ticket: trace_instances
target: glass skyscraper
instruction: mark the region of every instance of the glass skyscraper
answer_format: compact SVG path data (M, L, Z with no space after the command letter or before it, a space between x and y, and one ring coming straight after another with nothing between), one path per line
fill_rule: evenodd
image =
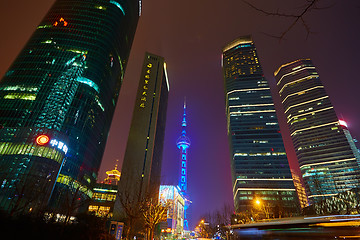
M132 0L57 0L41 22L32 36L3 78L0 83L0 207L11 212L35 210L49 205L58 210L66 208L66 201L89 199L92 195L92 187L96 182L97 176L110 126L139 17L140 1Z
M118 195L115 203L114 212L114 218L118 220L124 220L129 214L128 210L134 208L138 202L151 198L157 200L159 192L161 172L163 148L165 133L166 117L169 87L166 69L166 64L163 58L154 54L146 53L136 97L129 135L121 171L121 177L119 182Z
M249 211L255 207L256 202L264 207L270 208L275 217L281 210L284 214L296 211L296 204L297 198L282 138L280 131L268 82L264 77L255 46L250 36L245 36L235 40L223 48L223 71L225 83L225 92L227 123L228 134L230 146L234 203L236 212Z
M278 89L284 109L301 172L304 180L306 192L310 202L313 203L314 201L338 194L340 192L359 187L360 179L360 174L359 163L360 157L353 140L344 121L338 118L313 63L310 59L301 59L296 61L282 65L275 73Z

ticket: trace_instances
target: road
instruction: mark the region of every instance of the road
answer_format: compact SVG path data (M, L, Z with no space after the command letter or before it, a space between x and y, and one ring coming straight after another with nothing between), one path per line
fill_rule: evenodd
M240 224L231 226L233 232L229 239L236 240L258 240L262 239L269 240L288 240L286 239L295 240L314 239L318 240L337 239L360 239L360 215L353 216L343 215L334 215L332 216L284 219L267 222L248 224Z

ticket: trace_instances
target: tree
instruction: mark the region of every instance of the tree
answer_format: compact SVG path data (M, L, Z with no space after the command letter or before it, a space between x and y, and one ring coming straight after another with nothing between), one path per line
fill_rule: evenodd
M243 2L253 9L267 16L272 16L285 18L290 19L288 26L286 29L284 29L280 35L266 34L272 37L276 38L280 40L283 40L285 36L295 25L300 24L303 26L307 33L307 38L312 32L310 26L306 21L306 17L309 13L313 11L326 9L331 7L333 5L327 6L320 6L320 3L325 1L321 0L304 0L304 4L298 8L295 9L297 10L293 13L289 13L283 12L278 9L277 11L267 11L260 7L258 7L248 1L244 0L243 1Z
M229 229L226 227L231 224L231 220L233 213L233 208L229 205L224 204L224 206L219 210L215 210L214 212L204 215L199 225L200 235L203 237L212 237L216 236L225 239L227 234L228 234Z
M152 240L154 236L154 232L155 228L158 223L163 222L167 220L167 212L169 208L170 204L169 202L164 203L160 202L156 199L151 198L147 201L144 201L141 208L142 217L143 217L145 224L147 228L147 238L148 240Z
M126 224L126 228L124 228L125 238L128 239L132 239L135 234L135 227L137 222L141 216L141 209L142 203L141 199L133 199L130 191L124 191L118 191L117 194L117 198L119 201L126 215L126 219L125 224Z

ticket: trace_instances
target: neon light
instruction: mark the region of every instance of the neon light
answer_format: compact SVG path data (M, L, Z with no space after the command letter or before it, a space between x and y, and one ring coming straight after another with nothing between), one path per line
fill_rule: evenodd
M295 191L295 189L284 189L278 188L274 189L260 188L237 188L237 191L244 190L260 191Z
M59 175L57 179L57 182L68 186L73 188L74 189L78 189L82 192L87 195L91 198L92 198L93 194L93 192L87 187L76 180L75 180L71 177L66 175L60 174Z
M240 111L234 112L230 112L230 114L231 116L235 116L239 114L243 114L256 113L272 112L275 112L275 110L263 110L261 111L246 111L242 112Z
M243 181L293 181L293 179L280 179L268 178L264 179L256 178L252 179L244 178L237 178L236 181L240 180L239 181L245 180Z
M117 190L103 189L99 188L95 188L92 190L100 192L106 192L117 193Z
M334 124L338 124L338 122L333 122L325 124L324 124L310 127L297 130L292 133L291 132L291 136L295 135L297 132L304 131L312 129L321 127L330 125Z
M318 197L323 196L331 196L338 195L336 193L334 194L328 194L314 195L309 196L308 198ZM350 190L351 188L347 189L341 189L344 191Z
M63 142L62 142L55 139L52 139L50 142L50 144L52 147L56 147L61 150L66 154L68 150L67 144L66 146Z
M323 96L325 97L322 97L315 99L304 102L290 106L285 110L285 112L286 114L288 110L289 111L291 108L303 105L309 103L320 100L327 98L329 97L327 96Z
M56 21L53 25L53 26L57 26L58 24L62 22L64 27L68 25L68 22L64 20L65 19L61 17L59 21L60 22Z
M303 114L292 116L287 122L288 124L291 120L292 119L296 117L299 117L310 114L314 114L314 113L328 110L333 108L334 107L329 107L327 108L326 108L310 112L305 113Z
M125 16L125 12L123 8L120 4L120 3L117 2L113 0L109 0L111 1L109 2L113 4L121 10L124 16Z
M36 94L24 93L11 93L6 95L2 98L7 99L12 99L27 100L32 101L36 100Z
M311 60L309 59L299 59L297 60L296 60L292 62L281 65L274 73L274 76L276 76L282 68L290 65L297 62L305 60Z
M293 179L274 179L270 178L262 179L257 178L253 179L241 178L237 178L233 186L233 190L234 192L237 184L237 181L291 181L292 183Z
M339 120L339 123L341 126L348 127L347 123L343 120Z
M297 82L308 79L317 78L320 76L318 75L315 75L311 76L307 76L293 81L285 84L281 89L279 92L280 96L283 91L286 86L291 85Z
M89 79L84 77L78 77L77 80L79 82L87 85L94 89L95 91L99 93L99 89L98 85Z
M315 86L317 87L313 87L308 89L302 90L302 91L287 95L286 98L281 102L283 103L285 102L287 98L295 95L300 95L301 92L304 92L312 90L318 88L324 88L324 86Z
M236 92L252 91L269 90L271 89L269 88L253 88L251 89L247 89L233 90L227 93L228 95L233 93Z
M164 63L164 69L165 75L167 86L168 92L169 90L169 84L167 70L166 66L167 66L165 62Z
M35 156L42 157L57 161L60 165L64 157L63 154L55 149L49 147L43 146L39 146L32 144L21 144L5 142L0 142L0 155L16 155Z
M258 188L237 188L237 189L234 195L234 199L235 199L238 193L238 191L294 191L294 192L297 190L293 189L280 189L282 188L274 189Z
M323 162L319 163L307 164L300 166L300 169L307 167L315 166L320 165L329 164L341 162L348 161L356 160L356 158L348 158L350 159L346 159L331 161Z
M300 67L303 67L302 66L298 66L298 67L291 69L294 71L286 74L285 74L282 76L277 84L278 86L284 77L289 75L294 74L297 72L307 69L315 69L315 67L306 67L302 68ZM300 70L295 68L297 68L301 68Z
M46 135L41 135L36 138L36 143L39 145L44 145L48 143L49 141L49 137Z
M250 107L265 106L273 106L275 105L271 103L269 104L251 104L239 105L229 106L229 108L242 107Z
M245 44L249 44L253 43L252 41L247 39L246 39L241 38L237 39L229 44L223 49L223 53L233 48L234 47L238 46L236 45Z

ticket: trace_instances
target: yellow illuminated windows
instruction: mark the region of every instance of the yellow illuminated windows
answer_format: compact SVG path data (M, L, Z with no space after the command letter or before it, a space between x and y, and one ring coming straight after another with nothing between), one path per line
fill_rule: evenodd
M7 99L14 99L27 100L34 101L36 98L36 94L24 93L10 93L6 95L2 98Z

